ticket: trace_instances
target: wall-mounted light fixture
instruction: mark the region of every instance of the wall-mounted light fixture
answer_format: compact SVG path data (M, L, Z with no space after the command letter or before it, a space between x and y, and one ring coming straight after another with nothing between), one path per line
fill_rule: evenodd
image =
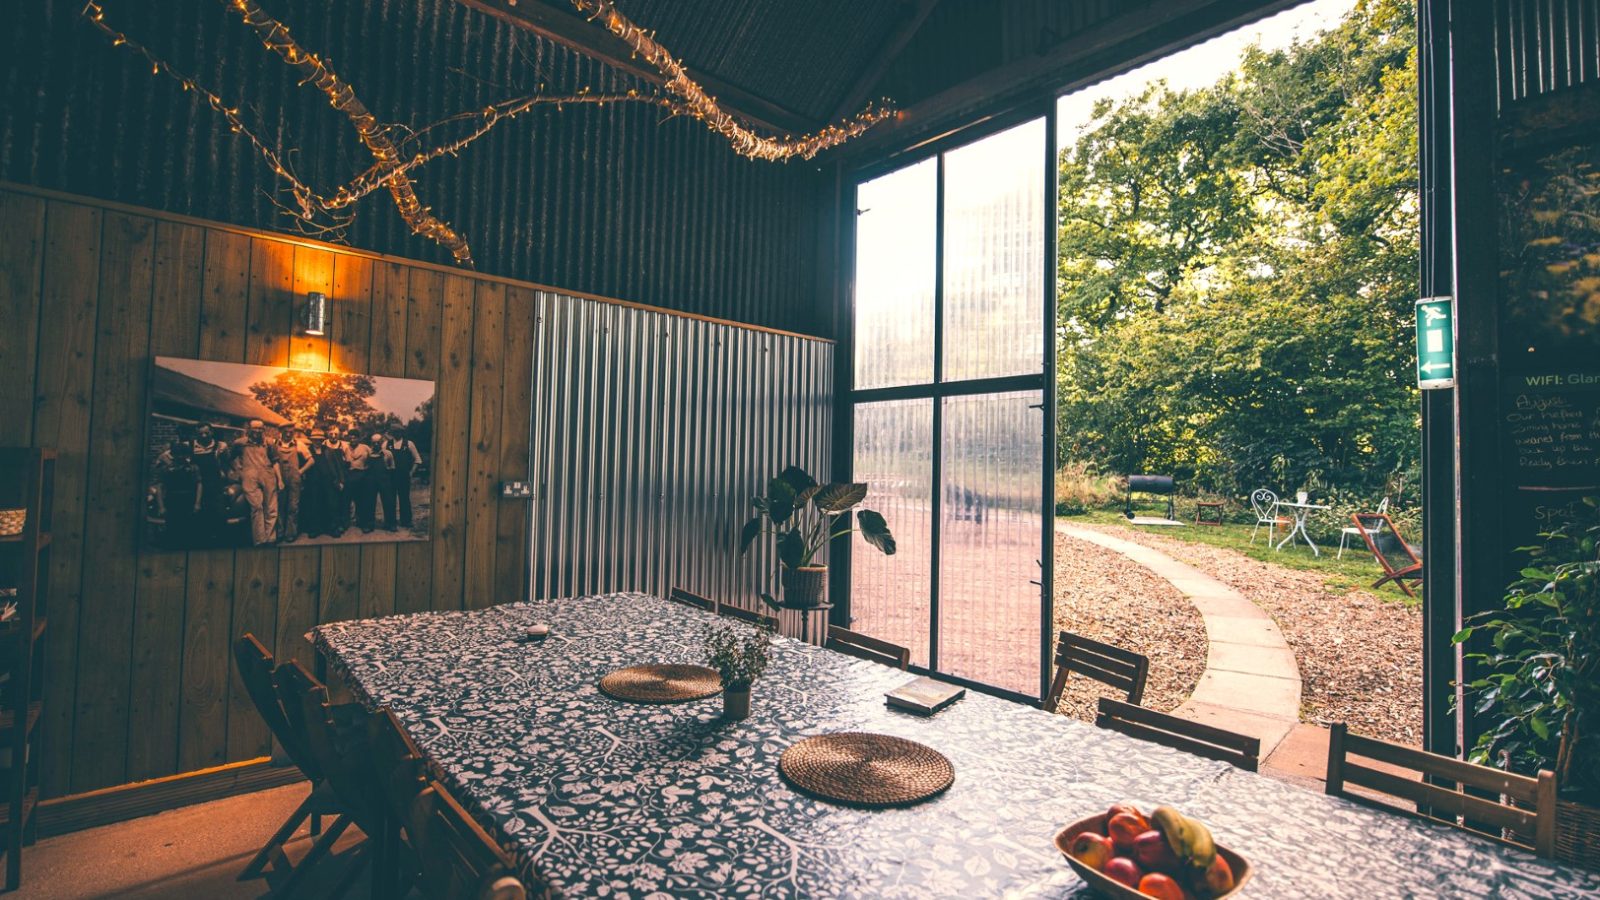
M321 336L326 333L328 318L328 300L325 294L321 292L309 292L307 296L301 319L304 334L312 336Z

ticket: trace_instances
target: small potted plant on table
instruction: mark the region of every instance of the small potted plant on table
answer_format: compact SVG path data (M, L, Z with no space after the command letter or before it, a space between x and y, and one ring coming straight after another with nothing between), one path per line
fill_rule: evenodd
M747 718L750 711L750 696L753 682L763 674L770 661L772 629L765 626L753 627L727 622L711 626L706 637L707 664L718 671L723 689L725 719L735 721Z
M1559 786L1556 857L1600 869L1600 514L1600 499L1589 497L1584 500L1585 518L1543 535L1544 543L1531 549L1530 564L1508 588L1503 609L1477 614L1454 639L1456 643L1471 642L1467 658L1480 664L1475 679L1467 684L1467 692L1486 727L1471 754L1471 760L1531 775L1544 768L1555 772Z
M853 527L851 513L866 497L868 486L863 483L819 483L798 466L790 466L769 482L767 496L752 500L758 514L746 523L741 534L741 553L747 552L757 537L764 534L775 535L784 603L763 592L762 599L776 608L811 609L822 604L828 568L817 559L833 540L858 530L866 541L886 555L895 554L896 544L882 515L870 509L855 510Z

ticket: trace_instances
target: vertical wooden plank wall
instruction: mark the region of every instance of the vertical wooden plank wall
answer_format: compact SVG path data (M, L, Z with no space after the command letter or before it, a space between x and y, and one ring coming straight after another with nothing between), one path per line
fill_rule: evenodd
M231 641L248 630L281 655L310 660L304 632L319 622L413 610L484 605L524 596L526 505L498 499L499 481L526 478L534 295L528 288L132 211L0 188L0 443L49 445L59 449L43 743L45 796L61 796L261 756L271 748L268 735L232 669ZM140 548L147 373L155 354L436 379L435 538L429 543L146 554ZM319 340L293 334L297 299L314 289L333 299L333 333Z

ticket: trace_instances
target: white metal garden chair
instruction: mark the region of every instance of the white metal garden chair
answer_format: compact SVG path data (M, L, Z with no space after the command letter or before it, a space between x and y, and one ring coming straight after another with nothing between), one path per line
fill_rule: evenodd
M1363 533L1362 528L1346 526L1342 530L1340 544L1336 558L1341 559L1348 540L1351 536L1361 537ZM1387 514L1390 502L1387 496L1381 500L1376 512L1380 515Z
M1289 524L1286 519L1278 514L1278 496L1271 490L1263 488L1253 491L1250 497L1251 507L1257 519L1249 541L1253 542L1261 524L1269 525L1269 543L1271 543L1276 527Z

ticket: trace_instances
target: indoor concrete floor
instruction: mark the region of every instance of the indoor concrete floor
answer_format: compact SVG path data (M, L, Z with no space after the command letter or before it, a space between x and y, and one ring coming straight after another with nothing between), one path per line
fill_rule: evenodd
M85 900L89 898L167 898L187 900L227 900L264 897L268 885L261 879L241 883L235 878L259 848L305 797L309 786L303 783L181 808L137 819L42 840L23 851L23 882L19 892L2 896L7 900ZM349 862L348 852L363 839L352 826L335 846L336 857L325 858L315 869L303 897L323 896L337 881ZM310 837L304 825L286 849L291 859L298 859L310 845ZM346 896L350 900L369 900L365 873Z

